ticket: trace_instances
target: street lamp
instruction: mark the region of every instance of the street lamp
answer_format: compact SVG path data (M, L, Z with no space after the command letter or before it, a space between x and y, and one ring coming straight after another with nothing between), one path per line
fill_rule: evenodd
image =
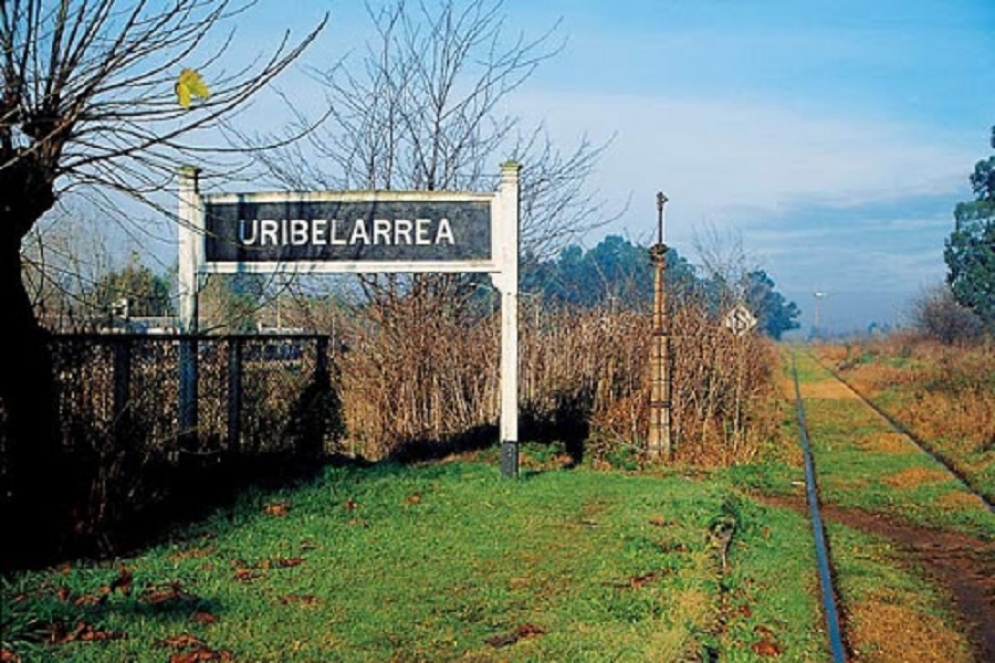
M814 315L813 336L821 333L820 324L819 301L826 296L826 293L819 291L814 291Z

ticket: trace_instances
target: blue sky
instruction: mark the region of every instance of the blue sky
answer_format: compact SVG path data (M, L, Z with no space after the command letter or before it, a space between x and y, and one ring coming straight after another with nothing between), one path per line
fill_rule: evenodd
M899 318L909 298L943 278L942 242L951 229L953 205L971 196L967 178L976 161L988 155L991 126L995 123L995 3L991 0L761 1L701 0L585 2L574 0L505 0L506 29L536 36L559 20L565 47L508 100L508 108L529 123L544 122L558 143L567 149L586 134L598 142L615 137L593 183L608 202L631 202L626 216L606 231L646 241L654 234L656 190L668 193L668 241L694 260L694 239L709 230L740 237L747 252L803 308L808 325L815 289L829 293L820 304L824 325L847 330ZM368 27L359 1L297 2L291 19L280 4L265 2L244 32L263 37L278 24L300 30L328 8L333 16L321 43L305 57L314 63L327 62L360 43Z

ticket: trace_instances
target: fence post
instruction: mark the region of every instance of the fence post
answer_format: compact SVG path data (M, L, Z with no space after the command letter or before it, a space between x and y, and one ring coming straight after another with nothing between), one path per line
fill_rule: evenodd
M179 341L179 438L182 446L196 446L198 423L198 387L199 377L198 354L198 341L196 335L184 334Z
M305 452L308 456L316 458L321 457L324 453L325 438L327 433L326 420L329 393L331 389L331 382L328 363L328 336L320 336L315 339L316 343L316 352L315 371L313 377L313 397L311 404L312 408L318 408L318 412L312 412L310 418L314 423L313 430L306 430L304 442L306 446Z
M227 412L228 434L227 451L230 458L239 455L241 451L241 423L243 339L239 337L229 337L228 376L228 395Z
M115 448L120 449L125 443L128 430L131 372L131 339L126 337L112 339L113 357L113 432Z

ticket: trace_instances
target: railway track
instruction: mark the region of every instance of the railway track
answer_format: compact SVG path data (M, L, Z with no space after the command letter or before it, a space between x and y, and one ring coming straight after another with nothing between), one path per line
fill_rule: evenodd
M813 457L812 441L816 443L817 454L823 461L837 463L835 482L839 480L839 461L832 461L832 454L837 451L825 448L825 440L820 440L819 426L810 428L799 378L797 357L792 351L791 364L805 473L806 497L815 545L816 559L826 631L834 663L838 663L857 658L852 639L848 637L846 620L841 621L840 616L849 614L848 606L842 604L831 552L823 519L827 512L835 522L846 508L834 503L823 504L820 497L818 468ZM833 369L827 366L811 353L806 353L806 358L839 383L839 389L844 390L854 411L863 410L865 419L880 418L895 435L908 443L909 453L927 456L935 461L938 474L945 473L959 485L958 489L975 497L989 512L993 512L992 503L960 472L946 459L933 451L910 431L857 390ZM991 598L989 589L971 585L965 578L950 579L965 570L974 570L970 565L954 569L934 568L938 575L947 577L945 583L962 613L977 660L989 661L995 652L995 620L990 616ZM912 555L922 533L916 534L913 527L902 533ZM883 508L880 516L900 522L903 517L901 512ZM921 558L914 560L925 567L934 560ZM982 576L991 570L990 564L982 564ZM949 552L960 561L961 552L954 550ZM970 558L970 551L965 551L964 559ZM989 617L978 618L979 612ZM822 477L832 482L834 477ZM810 440L814 430L816 437Z
M838 594L834 586L832 569L820 507L817 479L810 444L803 400L801 395L796 364L794 355L792 355L792 370L794 381L798 421L804 458L806 489L806 496L815 544L816 558L824 618L826 623L827 634L834 663L844 663L847 659L839 615Z

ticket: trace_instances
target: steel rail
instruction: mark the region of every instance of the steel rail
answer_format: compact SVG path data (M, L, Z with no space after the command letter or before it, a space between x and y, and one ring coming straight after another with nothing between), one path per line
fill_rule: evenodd
M796 398L798 420L803 451L806 482L806 492L814 538L820 587L829 643L834 663L846 663L846 653L843 641L837 605L837 599L830 568L829 555L824 526L820 512L816 478L803 402L801 395L794 353L792 353L792 368Z

